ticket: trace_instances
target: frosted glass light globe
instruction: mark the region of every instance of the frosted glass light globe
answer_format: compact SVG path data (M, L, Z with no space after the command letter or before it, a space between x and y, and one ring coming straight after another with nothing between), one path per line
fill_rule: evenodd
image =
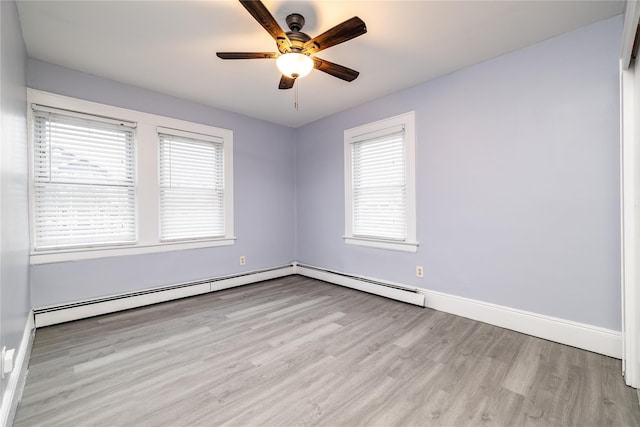
M276 64L281 73L290 78L301 78L307 75L312 70L314 63L310 57L306 55L298 53L286 53L277 58Z

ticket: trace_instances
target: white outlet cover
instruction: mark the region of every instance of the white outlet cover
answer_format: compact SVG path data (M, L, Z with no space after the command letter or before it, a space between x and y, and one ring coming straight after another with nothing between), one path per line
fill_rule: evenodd
M13 361L14 357L15 349L11 349L3 352L3 374L10 373L13 369Z

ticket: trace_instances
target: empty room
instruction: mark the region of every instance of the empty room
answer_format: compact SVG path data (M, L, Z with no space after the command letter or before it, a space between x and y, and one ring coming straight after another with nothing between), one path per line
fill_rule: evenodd
M639 1L324 1L252 0L184 1L0 1L1 32L0 269L0 426L640 426L640 62Z

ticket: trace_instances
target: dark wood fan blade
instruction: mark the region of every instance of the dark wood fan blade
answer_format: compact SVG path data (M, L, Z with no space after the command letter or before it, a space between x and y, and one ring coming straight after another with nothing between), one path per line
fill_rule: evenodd
M216 54L219 58L224 59L271 59L279 57L280 55L279 53L267 52L217 52Z
M282 75L279 85L279 89L291 89L294 85L295 81L296 80L285 75Z
M350 82L354 80L359 76L359 72L349 68L324 60L314 56L314 68L346 81Z
M354 17L330 29L324 33L306 42L303 47L304 53L311 54L315 53L330 47L344 42L366 33L367 31L365 23L358 17Z
M291 47L291 43L286 34L281 28L275 19L261 1L257 0L240 0L240 2L245 8L254 18L274 39L278 44L278 48L281 53L289 52Z

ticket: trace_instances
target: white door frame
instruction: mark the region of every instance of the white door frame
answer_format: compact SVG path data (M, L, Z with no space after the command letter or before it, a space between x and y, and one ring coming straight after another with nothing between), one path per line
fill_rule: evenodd
M633 48L640 18L640 6L638 1L627 1L625 10L620 68L621 136L621 199L622 291L622 317L623 351L622 368L626 383L634 388L640 388L640 212L640 117L640 61L633 59Z

